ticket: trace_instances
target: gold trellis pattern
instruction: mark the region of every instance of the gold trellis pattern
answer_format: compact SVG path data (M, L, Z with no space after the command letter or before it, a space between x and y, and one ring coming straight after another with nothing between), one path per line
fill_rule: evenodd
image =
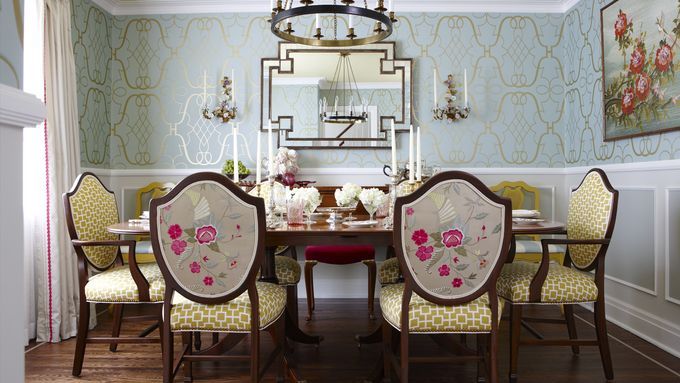
M74 224L78 239L83 241L94 240L118 240L118 235L107 232L106 228L111 225L120 222L115 197L111 192L107 191L97 178L91 175L86 175L82 180L78 190L69 198ZM109 267L115 260L118 253L118 246L84 246L82 248L89 262L96 267L102 269Z
M565 303L592 302L597 299L598 289L593 279L592 275L582 272L554 263L550 263L548 274L541 291L541 303ZM516 304L529 303L530 284L539 267L539 263L519 261L515 261L504 266L497 282L498 295Z
M194 302L177 293L174 294L170 317L172 331L205 331L245 333L250 332L250 318L251 306L247 291L238 297L226 303L209 305ZM284 313L286 303L286 288L270 283L256 282L259 299L260 330L266 328Z
M601 79L599 9L610 0L580 1L566 14L507 15L476 13L461 16L430 13L413 13L402 15L394 30L399 56L415 58L414 123L423 127L423 144L426 161L444 166L499 166L558 167L599 163L676 158L680 152L680 132L609 142L602 142ZM243 126L259 127L259 58L273 56L277 42L268 31L266 16L234 14L111 17L87 0L74 0L74 43L78 70L81 122L82 162L83 166L126 168L156 168L213 167L223 161L231 146L224 124L202 121L198 113L202 97L202 73L208 71L209 98L216 92L218 77L235 67ZM472 117L454 126L431 119L432 67L442 73L453 70L455 76L467 67ZM339 150L331 151L308 151L301 158L301 166L377 167L390 161L388 150ZM245 145L254 147L255 129L242 130Z
M607 189L601 176L596 172L590 172L584 179L580 187L571 193L568 210L567 225L568 239L603 239L609 226L613 203L614 194ZM582 268L590 266L595 260L601 245L569 245L568 248L570 257L575 266Z
M436 305L413 293L409 306L409 333L436 333L440 332L455 333L470 333L491 332L492 312L489 303L488 295L484 294L475 300L464 304L451 306ZM381 308L384 318L396 329L401 329L401 309L404 283L386 285L381 288L380 299ZM503 308L503 300L499 298L498 320Z

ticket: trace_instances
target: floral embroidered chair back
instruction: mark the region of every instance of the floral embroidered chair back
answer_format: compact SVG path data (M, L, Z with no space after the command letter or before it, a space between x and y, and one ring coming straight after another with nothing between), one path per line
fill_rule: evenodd
M567 224L567 238L572 239L598 239L611 238L614 225L613 215L615 211L618 192L611 186L606 175L599 169L592 169L584 178L579 186L572 191L569 202ZM568 245L569 254L572 262L578 269L588 269L592 267L594 262L602 248L600 245Z
M246 281L254 282L255 274L260 265L264 248L264 207L262 199L247 195L224 176L205 172L192 175L182 181L166 196L152 200L150 210L152 243L155 255L167 283L171 280L174 288L187 298L203 303L210 303L220 299L229 300L243 292L247 288Z
M118 235L107 232L107 227L120 221L115 197L112 191L108 190L94 174L87 172L81 174L70 191L64 195L67 219L71 225L70 229L71 240L92 241L117 240ZM118 246L87 246L79 248L84 254L88 262L99 271L109 268L114 262L118 254Z
M424 297L431 297L451 303L464 302L476 298L493 287L509 249L511 226L511 204L509 200L496 196L476 178L468 173L453 171L438 174L430 179L418 190L411 195L397 199L395 225L402 230L395 232L395 243L401 244L397 250L404 276L415 292Z

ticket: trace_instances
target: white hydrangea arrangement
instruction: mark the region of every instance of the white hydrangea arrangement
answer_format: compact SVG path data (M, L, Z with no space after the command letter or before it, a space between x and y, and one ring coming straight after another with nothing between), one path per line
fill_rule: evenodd
M286 187L278 182L274 182L274 201L277 210L285 209L286 193ZM268 209L271 190L269 182L264 182L259 185L259 196L258 193L258 188L256 187L250 190L249 193L251 195L263 198L265 201L265 208ZM283 205L281 206L281 201L283 201Z
M366 209L370 215L372 219L375 212L379 207L385 203L388 197L385 193L380 190L376 188L372 188L368 189L364 189L360 192L359 198Z
M352 183L345 183L342 187L342 189L336 189L334 194L336 201L337 205L342 207L355 206L359 200L359 196L363 189L359 185Z
M309 214L313 212L320 205L321 201L321 197L319 192L316 188L312 187L306 187L304 188L297 188L292 190L292 197L293 201L300 200L304 201L305 204L304 211Z
M300 170L297 162L298 158L297 152L295 150L284 147L280 147L274 159L275 163L275 168L276 174L281 175L288 173L296 174Z

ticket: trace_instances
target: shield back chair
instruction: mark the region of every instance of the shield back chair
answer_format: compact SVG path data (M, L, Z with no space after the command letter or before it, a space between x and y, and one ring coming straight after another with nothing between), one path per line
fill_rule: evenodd
M405 282L382 286L380 300L383 317L383 332L384 374L387 379L391 379L392 369L396 370L401 382L407 382L410 362L448 362L477 361L479 376L485 369L487 381L498 382L497 363L498 333L502 302L496 292L496 282L510 247L511 231L511 202L494 194L475 177L465 172L449 171L434 175L412 194L397 198L395 205L394 228L395 251ZM409 356L409 335L431 334L436 338L448 334L474 334L478 336L477 351L460 344L453 347L460 356L414 357ZM399 332L399 356L395 353L391 342L395 331ZM452 336L438 343L455 342Z
M489 187L495 193L500 196L511 200L513 209L540 210L540 192L539 188L530 185L522 181L504 181ZM515 247L514 258L507 261L519 260L523 261L540 262L542 250L540 239L540 235L528 235L524 236L517 236L514 241ZM550 245L550 259L562 265L564 257L565 247L558 245Z
M192 380L192 362L208 360L250 360L250 381L258 382L269 365L276 362L278 377L282 379L284 367L283 355L285 338L284 316L286 301L286 289L279 285L257 281L257 274L264 259L265 213L263 200L249 195L222 174L201 172L189 176L180 182L168 195L151 201L150 213L151 239L155 257L166 281L165 303L163 307L163 381L172 382L179 367L183 364L185 380ZM191 351L193 332L228 333L216 345L197 352ZM260 333L265 329L274 339L275 347L264 366L260 369ZM223 354L244 339L247 334L250 338L250 355ZM174 361L174 333L182 333L183 346L178 361Z
M174 188L175 184L170 182L152 182L136 190L135 207L135 214L133 218L137 218L140 217L144 210L148 210L150 199L157 198L164 196ZM135 251L138 264L139 263L151 263L156 261L151 247L149 236L144 236L140 235L135 238L137 242ZM124 263L128 261L127 247L123 247L121 250L123 254Z
M134 251L135 240L120 240L118 235L107 233L107 226L120 222L115 197L112 191L108 190L93 173L85 172L77 178L71 190L63 195L63 200L68 231L78 259L79 301L79 314L76 347L72 373L75 377L81 375L86 343L110 343L110 351L115 351L118 343L158 343L161 339L145 337L160 324L160 311L155 315L131 317L123 317L123 305L128 304L151 303L160 306L163 300L165 286L160 270L156 264L137 265ZM114 305L112 337L88 337L88 330L90 303L105 303ZM122 320L153 320L157 322L137 337L119 337ZM128 246L131 250L128 265L123 264L120 250L120 246ZM90 276L90 269L96 270L98 274Z
M566 239L542 239L542 258L540 264L518 261L505 265L498 282L498 293L511 305L510 356L510 382L516 382L518 375L517 368L519 345L572 346L572 352L577 354L581 345L599 346L605 376L609 380L613 379L613 371L607 336L604 295L604 276L605 256L614 229L618 200L618 191L612 187L605 173L599 169L592 169L586 175L579 186L571 192L568 209ZM596 340L578 339L574 320L573 305L593 302L596 333ZM566 324L569 339L520 339L520 331L523 324L533 335L540 335L526 322L537 322ZM522 318L522 308L530 304L553 305L564 305L565 320L533 318ZM562 265L549 261L549 245L567 245L567 251Z

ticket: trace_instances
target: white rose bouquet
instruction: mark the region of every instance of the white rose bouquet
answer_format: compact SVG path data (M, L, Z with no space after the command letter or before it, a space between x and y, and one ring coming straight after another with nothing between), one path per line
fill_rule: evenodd
M355 207L359 200L359 196L362 190L362 189L359 185L351 183L347 183L343 185L342 189L336 189L334 194L336 201L337 205L343 207Z
M275 170L278 175L283 175L287 173L295 174L299 171L299 167L297 162L298 158L297 152L295 150L284 147L280 147L274 159Z
M375 212L380 206L384 204L388 196L380 190L376 188L369 189L365 189L360 192L359 198L364 206L368 212L372 221Z

